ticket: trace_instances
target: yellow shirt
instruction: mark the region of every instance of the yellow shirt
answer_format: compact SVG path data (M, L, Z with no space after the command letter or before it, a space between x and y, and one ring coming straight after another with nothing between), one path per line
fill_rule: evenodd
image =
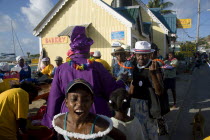
M110 66L105 60L101 59L95 59L96 62L102 63L105 68L110 72L111 71L111 67Z
M51 76L54 66L51 64L47 65L44 69L43 68L41 72L44 74L48 74L46 75Z
M10 89L0 94L0 140L16 140L16 133L17 131L16 120L21 119L19 118L27 119L29 104L29 95L27 92L20 88L13 88L15 89Z
M203 140L210 140L210 135L209 137L207 137Z

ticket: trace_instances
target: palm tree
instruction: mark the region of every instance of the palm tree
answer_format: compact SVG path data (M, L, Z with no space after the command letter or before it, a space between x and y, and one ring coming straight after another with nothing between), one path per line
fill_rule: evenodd
M30 52L27 52L28 58L30 57Z
M164 0L150 0L147 5L149 8L159 8L163 9L167 8L174 5L173 4L172 2L164 2ZM170 10L161 10L162 15L163 14L166 14L171 13L176 11Z

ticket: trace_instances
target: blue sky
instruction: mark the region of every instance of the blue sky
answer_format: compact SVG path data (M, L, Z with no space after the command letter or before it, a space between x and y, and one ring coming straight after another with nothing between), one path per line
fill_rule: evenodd
M14 46L12 40L11 21L12 19L13 26L18 37L18 39L24 51L24 53L29 52L32 54L35 54L39 52L39 45L38 38L32 34L34 28L42 19L57 2L59 0L0 0L0 52L7 53L14 52ZM191 40L195 40L196 35L197 13L197 6L198 0L168 0L175 4L170 8L176 12L178 18L192 18L193 23L192 28L188 29L178 29L177 32L179 41ZM207 9L210 9L210 0L201 0L201 4L200 37L210 35L210 11L207 11ZM23 55L16 39L15 40L15 46L17 55ZM141 0L146 4L148 3L148 0Z
M0 0L0 53L7 53L14 52L14 47L12 39L13 39L12 35L11 22L11 20L15 31L15 32L25 54L27 53L25 52L30 52L31 54L35 54L39 53L39 45L38 38L34 36L33 35L32 33L34 28L57 2L59 0ZM15 39L15 45L17 55L23 55L23 54L18 44L18 42L16 38Z
M197 22L198 4L198 0L163 0L165 1L169 1L173 3L174 5L171 7L167 9L170 9L176 11L177 18L181 19L185 19L189 18L192 19L192 28L181 29L177 29L178 41L195 40L197 29L196 31ZM210 35L210 11L207 11L207 9L210 9L210 0L199 0L201 1L200 6L201 10L200 19L200 31L199 33L200 37L204 37L208 35ZM146 4L147 4L149 0L141 0Z

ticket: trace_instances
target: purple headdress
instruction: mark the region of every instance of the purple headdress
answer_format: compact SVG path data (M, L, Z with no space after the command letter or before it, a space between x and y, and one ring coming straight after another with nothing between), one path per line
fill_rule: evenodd
M78 53L89 53L90 49L90 47L93 43L93 40L91 38L87 38L86 34L85 33L85 27L80 26L76 26L72 31L73 32L69 35L70 37L71 42L70 45L71 49L75 54Z

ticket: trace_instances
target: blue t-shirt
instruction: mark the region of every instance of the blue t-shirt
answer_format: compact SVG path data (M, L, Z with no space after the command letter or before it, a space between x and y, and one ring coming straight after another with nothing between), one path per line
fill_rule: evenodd
M132 78L133 74L133 69L129 69L125 68L126 67L133 67L131 62L129 61L125 61L123 65L126 66L124 67L121 66L117 63L115 63L113 67L113 76L117 78L118 77L119 77L121 73L123 73L127 71L128 73L129 78Z
M22 68L20 72L19 71L20 77L20 81L22 81L22 80L27 78L31 78L31 70L30 66L27 66L27 69L26 67Z

